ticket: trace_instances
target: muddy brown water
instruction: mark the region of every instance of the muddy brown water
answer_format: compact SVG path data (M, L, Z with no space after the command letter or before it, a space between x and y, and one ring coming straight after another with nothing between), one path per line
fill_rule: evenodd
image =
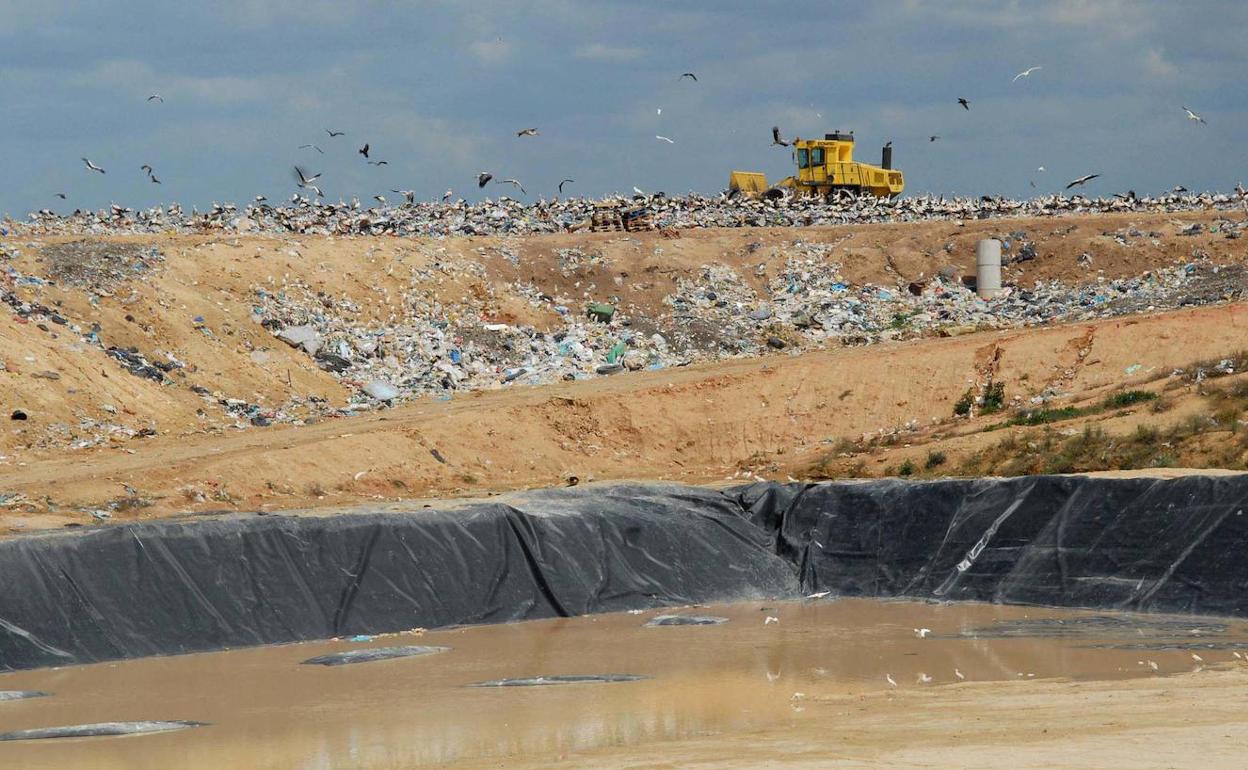
M967 604L933 604L824 599L797 603L738 604L407 633L354 642L343 640L0 674L0 690L43 690L52 696L0 702L0 732L89 723L140 720L194 720L209 726L158 734L0 743L0 768L109 770L258 768L392 770L446 765L500 767L510 759L563 758L580 750L634 747L656 741L763 730L810 718L805 699L894 689L936 687L963 682L1062 678L1088 680L1159 676L1232 661L1248 652L1248 625L1240 621ZM447 651L337 666L302 665L306 659L349 650L412 645L448 647ZM497 687L467 686L497 680L598 674L633 675L641 679ZM723 624L645 626L655 616L673 614L724 617Z

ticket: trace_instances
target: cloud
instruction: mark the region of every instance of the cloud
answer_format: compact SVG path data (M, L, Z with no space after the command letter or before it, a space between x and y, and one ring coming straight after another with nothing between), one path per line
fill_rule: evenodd
M611 46L600 43L596 43L577 48L574 54L577 58L595 61L621 63L635 60L644 56L646 52L643 48L624 46Z
M1143 64L1146 71L1153 76L1165 78L1173 76L1177 72L1177 68L1175 64L1167 60L1163 52L1156 49L1150 49L1145 55Z
M508 60L513 52L513 45L499 38L494 40L477 40L470 43L468 49L472 55L484 64L493 65L502 63Z

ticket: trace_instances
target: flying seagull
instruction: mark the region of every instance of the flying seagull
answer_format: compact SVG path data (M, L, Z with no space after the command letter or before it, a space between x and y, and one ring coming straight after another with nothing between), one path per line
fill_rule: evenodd
M300 144L299 149L303 149L310 148L315 149L319 153L323 154L323 150L318 146L314 144L306 144L301 146Z
M534 127L535 128L526 128L521 130L516 133L517 137L535 136L539 135L538 129Z
M790 142L782 139L780 134L780 130L778 126L773 126L772 131L773 140L772 145L789 146Z
M326 129L327 133L331 138L345 135L345 132Z
M163 103L164 101L163 97L158 94L153 94L146 98L146 102L157 101Z
M408 204L414 204L414 199L415 193L411 190L401 190L393 189L390 191L398 194L403 195L405 199Z
M68 199L65 193L58 192L54 196L60 199L64 200Z
M367 143L361 148L357 152L362 155L367 159L369 156L370 145L371 144Z
M313 190L316 192L317 197L323 197L323 194L319 187L314 184L315 180L319 179L321 173L309 176L299 167L295 165L294 169L296 173L298 181L298 187Z
M656 135L656 139L664 141L670 144L675 144L674 140L671 139L665 136L660 135Z
M698 79L694 73L690 72L682 73L680 77L681 79L685 78L689 78L696 82Z
M1035 71L1042 69L1042 66L1033 66L1019 73L1015 76L1011 82L1015 82L1021 78L1028 77Z
M1039 166L1037 169L1038 172L1045 172L1045 170L1046 170L1044 166Z
M941 138L939 135L930 135L929 138L929 143L935 142Z
M442 197L442 201L445 202L449 200L453 195L453 189L448 188L444 193Z
M373 161L369 160L367 164L377 166L388 165L388 161L383 160L377 161Z
M104 169L95 165L87 158L84 157L80 159L85 163L88 170L97 172L103 174L107 173Z
M509 178L498 181L499 183L508 184L512 184L520 190L522 194L527 194L527 193L519 181L515 179Z
M1207 125L1206 121L1199 115L1195 113L1188 107L1184 106L1182 108L1185 112L1188 119L1192 121Z
M1082 186L1093 179L1098 178L1101 174L1089 174L1073 180L1066 186L1066 189L1070 189L1078 186Z
M477 177L477 181L479 188L484 188L487 183L489 183L493 176L491 173L485 172L480 172Z
M153 172L153 167L147 164L143 164L145 165L141 165L141 170L145 171L148 176L151 176Z
M960 98L956 101L962 106L963 106L965 110L969 111L969 101L965 98Z
M157 184L162 184L160 180L153 174L149 174L149 178L150 182Z
M569 183L575 183L575 180L571 179L564 179L559 182L558 187L560 194L562 194L564 184Z

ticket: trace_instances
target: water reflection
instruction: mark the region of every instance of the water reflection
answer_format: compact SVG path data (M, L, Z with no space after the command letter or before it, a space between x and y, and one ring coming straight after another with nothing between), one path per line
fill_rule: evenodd
M71 767L90 770L264 768L387 770L449 764L495 766L508 757L556 757L589 749L757 729L808 717L793 698L854 694L888 687L889 676L902 688L937 686L965 681L1063 677L1085 679L1155 676L1231 659L1248 640L1242 623L979 605L947 605L849 600L783 604L748 604L535 622L386 637L363 643L318 643L0 675L0 690L46 690L54 697L0 703L0 731L105 721L175 719L207 721L213 726L176 734L0 745L0 766L42 770ZM362 647L449 646L449 652L331 667L299 665L308 658ZM631 673L645 680L536 687L469 688L470 683L506 678ZM663 614L713 615L729 619L719 625L645 625ZM1191 644L1201 644L1199 663L1191 656Z

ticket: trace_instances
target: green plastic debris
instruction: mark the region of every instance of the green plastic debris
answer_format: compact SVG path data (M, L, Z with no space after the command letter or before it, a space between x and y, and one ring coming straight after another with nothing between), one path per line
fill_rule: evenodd
M614 364L618 362L625 353L627 348L626 344L622 341L615 344L609 351L606 358L607 364Z
M587 314L589 318L603 323L607 323L611 321L614 315L615 310L614 306L608 303L594 303L589 306Z

